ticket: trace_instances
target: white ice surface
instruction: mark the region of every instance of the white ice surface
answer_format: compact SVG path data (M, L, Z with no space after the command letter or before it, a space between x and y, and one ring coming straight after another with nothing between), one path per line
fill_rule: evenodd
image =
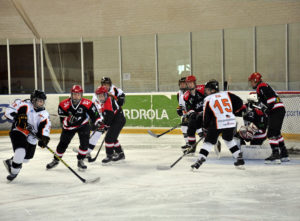
M180 146L184 143L181 135L165 135L157 139L148 135L122 134L120 140L126 155L126 162L109 166L102 166L101 161L104 157L104 148L95 164L86 163L89 169L85 172L78 172L82 177L87 178L101 177L101 182L94 184L84 184L76 177L61 163L54 169L46 171L45 167L52 159L52 154L46 149L37 148L34 159L24 165L18 177L11 183L6 182L7 171L2 163L0 167L0 220L10 221L19 220L53 220L57 221L76 220L132 220L136 221L159 220L276 220L300 220L300 160L298 156L292 156L292 162L279 165L264 165L262 160L246 161L246 171L234 169L232 157L226 147L222 145L222 157L219 161L212 151L206 163L195 172L190 172L190 166L197 157L184 157L172 170L162 171L156 169L156 165L170 165L181 156ZM76 155L71 149L78 146L78 139L76 135L63 158L69 165L77 171L77 164ZM12 148L8 137L0 137L0 159L4 160L12 156ZM49 146L55 149L60 135L51 135ZM95 155L96 150L91 154Z

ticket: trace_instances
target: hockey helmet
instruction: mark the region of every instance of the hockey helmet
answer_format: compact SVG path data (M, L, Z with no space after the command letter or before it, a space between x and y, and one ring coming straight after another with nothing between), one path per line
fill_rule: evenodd
M38 111L44 110L45 101L47 98L47 97L44 91L39 90L35 90L31 93L30 98L30 100L33 105L35 110Z
M81 86L79 85L73 85L73 87L71 89L71 98L72 104L76 106L77 105L79 104L82 98L83 90ZM78 97L78 95L75 97L74 97L75 95L74 94L80 94L80 97Z
M187 77L186 78L186 82L196 82L196 77L192 75L191 75Z
M180 86L181 83L186 83L186 77L181 77L178 82L178 86Z
M219 90L219 84L217 80L211 80L207 82L206 81L205 88L206 89L207 89L211 91L211 90L215 90L217 93Z
M104 84L109 84L111 87L112 83L112 82L110 78L108 77L102 77L101 82L102 87Z
M100 86L96 89L95 93L97 97L98 100L102 103L103 103L107 100L108 96L108 91L106 87L104 86Z
M252 93L248 95L247 100L248 103L257 103L258 101L257 94Z
M256 83L260 82L261 80L262 82L262 75L260 73L256 72L252 73L248 78L248 81L254 81Z

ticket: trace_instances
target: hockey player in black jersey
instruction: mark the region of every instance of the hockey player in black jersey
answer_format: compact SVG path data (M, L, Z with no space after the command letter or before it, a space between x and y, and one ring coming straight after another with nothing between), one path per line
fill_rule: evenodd
M279 164L283 162L289 161L288 154L284 141L284 139L281 134L281 130L285 114L285 109L284 105L279 97L275 91L266 83L262 81L262 76L259 72L255 72L250 75L248 79L253 89L256 89L257 96L260 103L267 107L266 112L268 116L268 129L267 136L269 140L269 143L272 149L272 153L271 156L265 159L265 163L269 164L270 163L275 163Z
M188 125L188 121L186 109L185 107L184 94L187 90L186 77L181 77L178 82L179 90L177 93L177 100L178 102L177 113L181 118L181 129L186 145L182 146L182 150L183 148L184 150L189 147L188 144L188 137L187 133Z
M247 108L247 112L243 115L243 118L245 125L240 128L238 134L237 132L236 137L240 139L241 146L247 144L244 142L250 142L250 145L262 145L262 143L266 140L267 136L267 131L266 133L268 122L268 118L266 114L262 111L262 108L257 101L257 100L256 96L251 95L250 94L251 98L248 98Z
M125 159L125 155L120 143L119 144L118 137L127 120L124 115L122 110L115 99L111 98L108 94L107 88L104 86L99 86L95 92L96 98L97 99L93 100L100 113L102 113L103 117L101 121L102 127L107 129L105 139L106 157L102 161L102 165L106 165L111 162L116 161L123 160Z
M236 167L243 168L244 162L242 154L233 138L236 125L236 121L235 116L241 113L245 108L241 99L237 96L231 93L227 92L219 92L219 86L217 81L213 80L207 82L205 86L205 92L207 96L204 101L203 120L203 129L205 133L205 138L204 143L200 151L199 157L195 163L191 165L192 169L197 169L205 162L208 155L214 144L216 144L219 134L222 133L222 137L227 147L228 147L236 161L234 164Z
M183 150L184 152L189 151L189 153L194 153L196 149L195 142L196 144L196 139L195 135L196 131L201 135L198 136L202 136L202 116L204 97L205 97L204 92L204 85L197 85L196 82L196 77L192 75L187 77L186 76L187 89L188 89L183 96L183 97L185 104L186 113L188 120L188 127L187 131L188 139L188 145ZM192 147L194 148L189 148Z
M84 170L88 168L83 161L88 151L89 143L90 128L89 121L91 118L91 122L96 125L101 121L100 117L96 107L91 101L83 97L83 88L79 85L74 85L71 90L71 97L61 101L58 107L58 112L62 125L62 132L60 137L60 141L56 149L56 154L60 157L62 157L75 134L78 133L80 144L77 157L78 161L78 170ZM47 164L46 168L51 169L59 164L59 160L54 157L53 161Z
M9 133L13 148L14 152L14 156L10 159L5 160L4 164L10 174L6 177L10 181L16 178L22 168L22 164L27 162L34 157L37 142L40 147L45 147L48 143L50 139L49 134L50 136L51 121L50 123L49 115L44 106L45 105L46 95L43 91L36 90L31 94L30 99L25 100L17 99L7 108L5 113L5 117L12 121L12 127ZM36 134L31 134L31 132Z

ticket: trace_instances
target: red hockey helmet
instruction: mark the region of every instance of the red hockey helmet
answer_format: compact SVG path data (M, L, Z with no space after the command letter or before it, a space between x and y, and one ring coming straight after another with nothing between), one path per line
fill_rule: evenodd
M248 78L248 81L254 81L256 83L260 82L262 79L262 75L260 73L256 72L252 73Z
M186 82L196 82L196 77L192 75L191 75L187 77L186 78Z
M73 85L73 87L71 89L71 93L83 93L83 90L81 86L79 85Z
M104 86L100 86L96 89L95 93L98 94L96 95L104 93L108 93L108 91L106 87Z
M106 87L104 86L100 86L96 89L95 93L97 97L97 98L101 103L105 103L106 99L107 101L108 95L108 91Z

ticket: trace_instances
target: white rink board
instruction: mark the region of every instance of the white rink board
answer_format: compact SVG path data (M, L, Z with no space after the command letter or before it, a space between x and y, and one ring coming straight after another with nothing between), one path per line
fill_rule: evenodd
M88 164L88 171L78 173L85 178L93 178L101 175L101 182L94 184L83 184L62 164L50 171L46 171L44 166L52 160L52 154L45 149L38 148L34 159L23 167L20 174L13 183L7 184L6 179L7 172L4 166L0 166L0 186L1 190L0 207L0 220L25 221L40 220L72 221L80 220L143 221L205 220L243 220L247 221L258 220L299 220L300 214L299 206L300 196L300 178L299 174L300 164L300 159L292 155L292 161L283 165L265 165L259 160L246 161L246 171L234 169L232 157L222 141L221 160L218 160L212 151L207 161L197 172L190 172L190 166L194 161L196 157L185 157L172 170L162 171L156 170L156 166L161 164L170 165L181 155L180 146L185 144L181 135L165 135L157 139L149 135L121 134L120 139L126 155L126 161L122 164L117 164L110 166L102 166L99 161L105 156L102 149L98 160L93 164ZM71 149L80 145L76 135L63 158L72 167L76 169L76 155ZM9 138L1 136L0 141L0 161L9 158L12 154ZM51 135L49 146L54 149L58 142L59 134Z

